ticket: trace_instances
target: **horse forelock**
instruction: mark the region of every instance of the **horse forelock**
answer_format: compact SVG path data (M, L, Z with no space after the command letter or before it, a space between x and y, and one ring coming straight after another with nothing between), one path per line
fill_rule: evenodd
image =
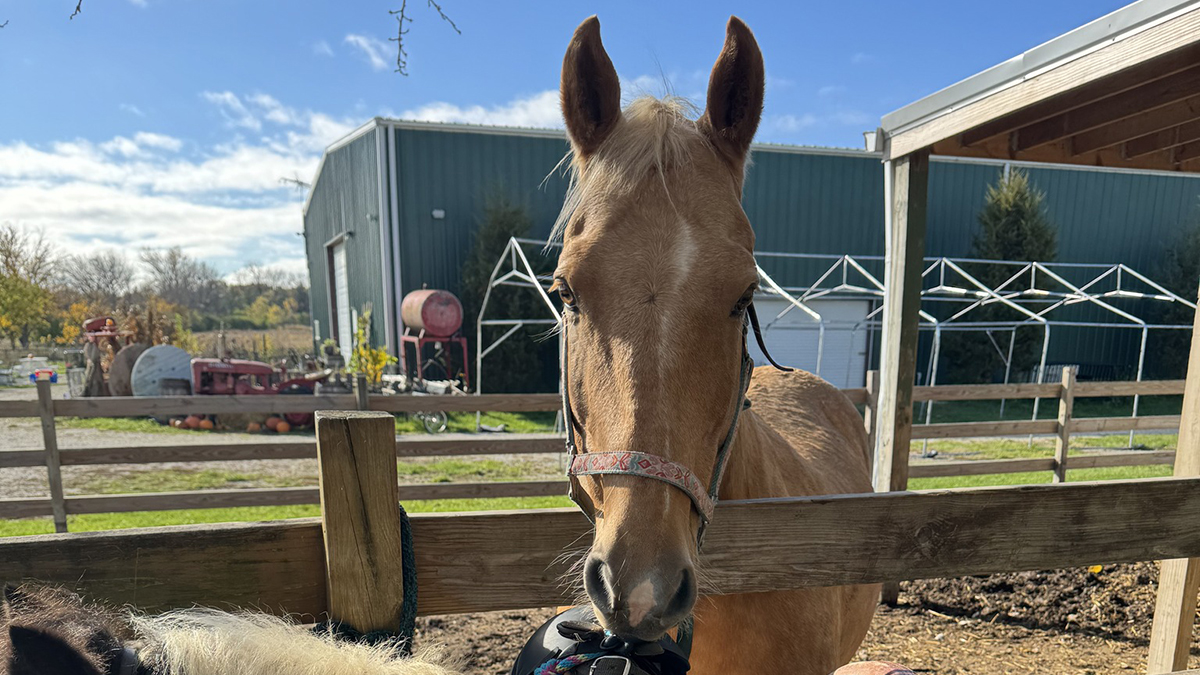
M573 215L589 194L624 194L634 189L655 172L661 177L670 169L687 163L692 154L698 151L713 151L708 138L697 126L693 118L697 112L696 106L685 98L673 96L662 97L643 96L634 100L626 107L618 124L593 155L584 160L573 152L567 154L555 169L566 168L569 180L563 206L552 229L550 240L561 240Z

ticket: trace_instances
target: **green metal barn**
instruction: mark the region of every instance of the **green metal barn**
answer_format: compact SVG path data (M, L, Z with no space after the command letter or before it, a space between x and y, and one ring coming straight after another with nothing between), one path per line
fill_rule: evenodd
M350 344L353 316L368 303L373 307L372 340L398 355L401 332L399 305L404 294L425 286L459 292L459 270L472 245L485 200L497 192L527 209L535 224L533 237L545 238L558 212L567 181L555 169L568 147L562 131L411 122L375 118L326 150L303 210L315 339ZM848 149L770 145L757 145L745 189L744 207L756 230L758 251L882 256L884 248L884 179L879 153ZM1166 249L1197 217L1200 178L1169 173L1011 163L1026 170L1035 186L1045 193L1048 215L1059 231L1059 262L1125 263L1153 275ZM986 190L1007 168L1003 161L934 158L931 166L927 250L929 256L965 257L968 253ZM1133 335L1083 335L1055 347L1085 352L1093 362L1126 363L1136 358ZM796 286L811 282L816 262L775 260L768 271L782 284ZM847 384L859 379L872 360L870 345L847 357ZM866 302L831 308L852 318L871 309Z

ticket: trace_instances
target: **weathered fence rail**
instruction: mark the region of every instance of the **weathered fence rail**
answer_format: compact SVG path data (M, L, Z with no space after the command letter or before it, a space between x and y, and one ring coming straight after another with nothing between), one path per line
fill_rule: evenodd
M57 417L160 416L191 414L313 412L317 410L352 410L361 407L355 395L303 397L184 397L51 400L48 383L39 383L39 401L0 402L0 417L41 417L46 449L0 451L0 468L48 466L49 498L0 499L0 518L54 517L59 532L66 530L66 516L93 513L255 506L316 505L320 500L316 487L205 490L185 492L63 496L56 467L275 459L317 459L316 442L269 441L248 443L179 444L139 447L58 449L54 421ZM996 436L1059 435L1069 439L1071 434L1178 428L1180 416L1081 418L1069 416L1059 420L1024 420L914 425L912 439L964 439ZM1059 399L1107 396L1166 395L1183 393L1183 381L1076 383L916 387L915 401L960 401L1035 398ZM553 434L398 437L395 455L406 458L562 452L563 437ZM366 409L394 413L437 409L455 411L555 411L562 404L557 394L522 395L367 397ZM553 496L565 493L564 480L472 483L446 483L399 486L402 500ZM916 462L909 467L909 477L942 477L1065 470L1062 453L1042 458ZM1067 462L1072 469L1171 464L1175 453L1135 451L1071 456ZM878 404L868 387L843 390L849 399L871 411Z

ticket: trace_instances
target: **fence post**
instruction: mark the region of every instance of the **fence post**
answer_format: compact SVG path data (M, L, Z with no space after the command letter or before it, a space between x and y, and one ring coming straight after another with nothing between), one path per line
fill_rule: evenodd
M1187 668L1197 604L1197 595L1200 590L1200 558L1162 560L1146 673L1150 675L1179 671ZM1200 312L1196 312L1191 343L1174 467L1174 477L1200 476Z
M875 461L878 432L878 421L877 416L879 401L880 374L878 370L869 370L866 376L867 399L864 411L864 422L866 429L872 466ZM872 472L875 468L871 466Z
M362 411L369 410L369 390L365 373L357 373L354 380L353 389L356 400L356 405L357 409Z
M53 518L56 532L63 533L68 531L67 527L64 494L61 474L59 449L57 445L54 406L51 390L51 382L47 379L39 378L36 383L39 415L42 429L44 446L44 457L47 469L48 482L51 499Z
M1066 482L1067 465L1070 442L1070 427L1072 422L1074 390L1078 369L1074 366L1065 366L1062 370L1062 391L1060 395L1057 421L1058 425L1057 437L1055 444L1055 465L1053 482L1058 483Z
M384 412L344 411L318 411L316 415L316 424L320 496L325 554L328 611L331 618L362 632L396 629L400 620L404 596L403 583L401 525L393 416Z

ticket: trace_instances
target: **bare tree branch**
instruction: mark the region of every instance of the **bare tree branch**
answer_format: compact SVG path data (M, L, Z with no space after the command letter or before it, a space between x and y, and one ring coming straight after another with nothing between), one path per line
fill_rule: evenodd
M435 9L438 13L441 19L448 23L457 34L461 35L461 31L450 17L446 15L439 3L434 0L427 0L429 6Z
M9 20L5 20L4 23L0 24L0 28L3 28L7 26L9 22Z
M69 18L72 19L77 15L81 13L82 9L82 4L83 0L78 0L76 7L74 11Z
M393 15L397 21L397 36L388 40L397 43L397 56L396 61L397 67L395 71L404 76L408 76L408 54L405 47L405 36L410 30L404 26L406 22L412 23L413 19L407 15L407 0L403 0L399 10L389 10L389 14ZM427 0L427 5L436 11L441 19L448 24L456 33L461 35L461 31L450 17L444 11L439 3L434 0Z

